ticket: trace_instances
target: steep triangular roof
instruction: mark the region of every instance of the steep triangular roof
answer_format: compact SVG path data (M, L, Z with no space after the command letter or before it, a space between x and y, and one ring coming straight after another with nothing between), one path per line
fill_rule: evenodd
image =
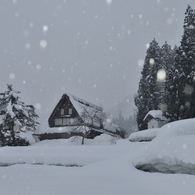
M71 94L67 93L65 94L63 94L61 98L57 104L52 112L52 113L49 118L49 120L50 120L59 106L64 97L67 96L75 109L78 115L81 117L81 112L83 111L83 107L85 107L85 106L91 109L93 109L99 111L103 111L101 107L91 103L87 101L77 97Z

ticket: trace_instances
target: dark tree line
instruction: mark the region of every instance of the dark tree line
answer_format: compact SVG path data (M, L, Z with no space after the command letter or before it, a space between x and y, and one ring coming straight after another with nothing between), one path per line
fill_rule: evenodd
M194 11L189 4L185 13L184 24L183 26L184 30L180 46L172 49L170 45L166 41L162 47L160 47L155 39L151 42L149 47L147 50L140 81L138 91L135 97L134 101L137 108L137 120L139 131L147 128L146 124L143 120L146 114L151 110L162 110L164 115L171 121L174 121L182 119L193 118L195 117L195 9Z

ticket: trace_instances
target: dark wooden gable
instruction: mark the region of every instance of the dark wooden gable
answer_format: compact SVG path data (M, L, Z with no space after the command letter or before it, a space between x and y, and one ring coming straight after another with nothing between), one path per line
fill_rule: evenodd
M147 114L146 118L143 120L147 123L151 120L155 118L149 114Z
M62 127L66 126L79 125L82 121L82 120L79 115L77 111L74 107L69 98L66 94L64 94L54 109L52 113L49 118L49 126L52 127Z

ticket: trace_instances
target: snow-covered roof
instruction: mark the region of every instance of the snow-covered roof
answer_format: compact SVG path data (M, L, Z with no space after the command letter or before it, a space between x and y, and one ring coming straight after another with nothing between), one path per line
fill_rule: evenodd
M162 111L160 110L152 110L150 111L149 111L143 120L144 120L144 121L148 119L149 116L154 119L165 121L169 120L164 116L163 115Z
M100 110L101 112L102 108L101 107L91 103L87 101L77 97L71 94L67 93L66 95L68 96L75 109L76 109L79 114L83 111L82 110L83 106L87 106L92 108L96 110Z

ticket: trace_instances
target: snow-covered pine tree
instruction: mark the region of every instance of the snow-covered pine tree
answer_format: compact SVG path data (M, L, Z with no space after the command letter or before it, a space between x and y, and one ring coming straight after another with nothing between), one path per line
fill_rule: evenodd
M138 129L141 130L147 129L147 125L143 120L146 114L147 114L147 110L149 111L148 107L146 107L148 106L144 104L147 103L147 100L144 99L142 95L143 94L144 96L144 93L141 93L141 90L138 90L138 94L135 95L134 101L137 108L137 119L136 119L137 121Z
M178 83L178 88L176 93L178 94L178 115L179 115L178 119L182 119L191 118L195 117L195 10L192 9L190 5L188 5L188 6L185 13L184 24L184 33L182 37L181 44L177 51L176 50L175 67L177 74L174 76L176 76L179 82Z
M159 109L160 102L159 100L160 94L160 90L159 86L157 82L157 74L158 70L163 68L164 63L161 52L161 49L158 44L156 40L154 39L150 44L149 48L147 50L145 59L142 72L141 71L142 76L139 83L139 87L138 92L134 99L136 107L137 107L137 121L139 130L147 129L147 125L143 120L147 113L151 110L155 110Z
M178 120L179 116L179 106L178 91L178 82L179 84L178 75L178 71L173 67L172 67L168 70L165 83L165 102L166 108L164 114L170 121L174 121Z
M0 133L2 144L3 145L10 145L14 146L21 145L26 145L30 144L24 139L19 136L20 131L26 132L24 131L34 131L36 127L39 123L37 122L38 116L35 112L34 106L30 105L25 105L23 101L22 103L19 99L20 99L18 95L20 92L13 89L11 85L7 85L8 89L8 90L3 93L2 96L0 103L0 107L3 108L1 112L1 115L2 119L0 125Z
M170 109L172 109L172 107L174 111L173 103L175 98L173 88L174 88L175 79L173 75L175 67L174 62L175 64L175 51L177 47L175 46L173 50L166 40L161 49L162 49L162 56L164 59L164 70L166 74L165 80L162 82L161 86L162 90L160 100L161 103L160 108L163 112L163 114L169 118L171 117L170 113ZM173 98L174 96L174 99L171 98ZM168 114L169 112L169 116Z
M161 50L162 48L162 56L164 59L164 64L165 62L164 66L166 70L168 70L172 67L174 67L175 49L176 51L177 47L176 45L173 50L171 47L167 42L166 40L164 44L163 43Z
M152 101L151 101L153 104L152 108L149 110L157 110L161 109L161 105L163 101L164 91L164 73L166 76L166 68L167 70L165 58L163 51L159 46L157 42L155 42L155 52L153 55L155 56L153 57L154 63L152 64L151 75L151 82L152 80L150 87L151 94L153 94L152 97Z

